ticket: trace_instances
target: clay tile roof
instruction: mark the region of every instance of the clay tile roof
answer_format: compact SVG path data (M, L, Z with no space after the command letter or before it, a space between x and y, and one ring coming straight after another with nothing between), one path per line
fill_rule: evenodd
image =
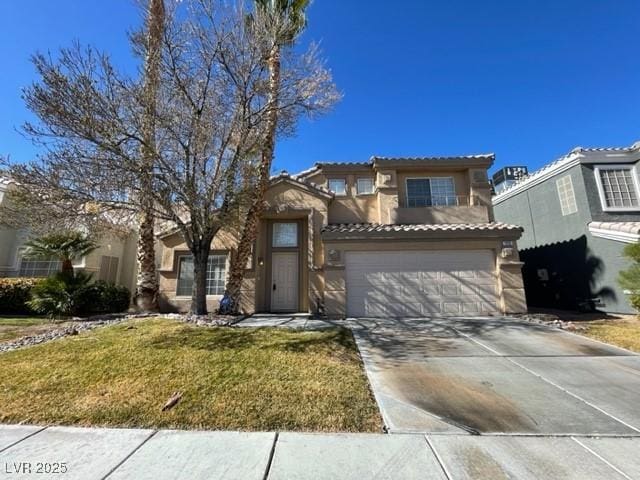
M322 233L355 233L390 232L442 232L465 231L523 231L522 227L514 225L496 222L490 223L458 224L386 224L366 223L330 224L322 228Z
M325 187L312 182L307 181L303 178L298 175L290 175L286 170L282 170L278 175L271 176L270 181L273 182L277 182L280 180L288 180L300 184L328 195L333 195L333 193Z
M423 161L454 161L458 160L462 161L475 160L495 160L495 153L489 153L487 154L453 156L438 156L416 157L395 157L373 156L371 160L372 162L383 161L395 162L416 161L416 162Z
M370 167L372 163L370 162L320 162L315 165L321 167Z
M640 222L591 222L587 225L592 229L596 229L607 230L617 232L627 233L634 234L640 234Z

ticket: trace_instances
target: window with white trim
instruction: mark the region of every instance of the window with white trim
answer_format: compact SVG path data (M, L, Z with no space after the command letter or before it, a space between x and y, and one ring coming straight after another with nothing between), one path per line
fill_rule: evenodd
M329 179L328 183L328 187L331 192L338 196L346 196L346 183L345 179Z
M596 177L598 184L602 205L604 210L638 210L640 206L639 198L635 176L635 169L631 166L598 166L595 170Z
M359 195L374 194L374 180L371 178L357 178L357 194Z
M61 262L56 259L49 259L27 258L23 257L20 262L19 277L29 277L33 278L48 277L60 271L61 267Z
M440 206L456 205L456 197L453 177L434 177L432 178L410 178L406 180L407 194L407 207L413 207Z
M206 295L224 295L226 276L226 255L210 255L208 259L206 279ZM194 268L193 257L190 255L184 255L179 257L178 262L178 275L176 293L177 296L190 296L192 292L194 280Z
M298 243L298 224L294 222L286 223L283 222L273 223L273 229L272 246L278 248L288 248L297 247Z
M556 183L562 214L564 216L572 214L578 211L576 200L571 177L570 175L565 175L556 181Z

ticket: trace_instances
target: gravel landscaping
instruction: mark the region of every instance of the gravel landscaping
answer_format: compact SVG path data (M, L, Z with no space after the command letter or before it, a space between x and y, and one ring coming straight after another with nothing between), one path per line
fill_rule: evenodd
M0 343L0 353L11 351L22 348L41 344L50 341L70 336L76 335L81 332L118 324L127 321L158 317L158 314L110 314L84 318L73 318L68 321L59 323L59 329L55 323L43 332L32 335L28 335ZM213 314L199 316L188 314L179 314L173 313L161 315L165 318L204 327L231 326L246 317L243 316L225 316Z

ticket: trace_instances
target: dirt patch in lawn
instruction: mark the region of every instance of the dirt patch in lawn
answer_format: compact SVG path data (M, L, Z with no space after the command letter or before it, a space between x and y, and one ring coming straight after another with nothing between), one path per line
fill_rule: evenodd
M26 349L0 354L0 422L199 429L273 430L374 432L381 431L382 423L350 331L343 329L316 331L295 331L286 329L204 328L164 319L152 319L127 322ZM164 413L161 408L175 392L182 392L182 399L172 408Z

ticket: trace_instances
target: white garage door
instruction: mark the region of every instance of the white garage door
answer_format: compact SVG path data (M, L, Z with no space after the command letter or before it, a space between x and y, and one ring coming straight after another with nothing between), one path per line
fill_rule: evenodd
M497 312L497 288L495 272L495 260L493 252L488 250L468 251L434 251L346 252L346 266L347 312L350 317L420 316L436 314L459 315L473 315Z

